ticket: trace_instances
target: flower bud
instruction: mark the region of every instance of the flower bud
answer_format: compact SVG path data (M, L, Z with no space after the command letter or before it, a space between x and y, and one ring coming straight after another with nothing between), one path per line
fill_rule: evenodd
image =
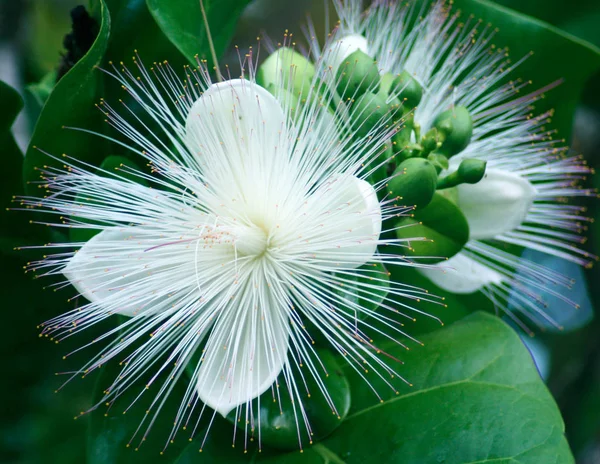
M388 123L392 123L394 115L390 113L396 110L389 107L383 94L375 94L371 92L366 92L359 97L352 105L351 109L353 130L355 131L357 137L362 138L367 136L375 128L382 127Z
M437 151L440 153L450 157L459 153L467 147L471 139L473 131L473 127L472 118L468 110L462 106L457 106L438 115L433 124L433 125L441 133L445 135L442 145Z
M396 93L405 106L410 109L415 108L420 102L422 97L423 91L421 86L414 77L410 75L407 71L402 71L393 81L391 85L391 92Z
M398 204L409 206L414 206L419 210L425 208L431 201L436 190L437 176L437 172L433 164L429 161L423 158L409 158L401 163L397 168L392 179L388 182L388 189L391 196L398 197Z
M485 174L486 166L487 162L482 160L476 159L464 159L459 166L457 173L458 172L462 179L462 183L474 184L478 182L482 179Z
M368 46L367 39L363 36L359 34L350 34L345 36L344 36L331 45L330 50L330 54L328 58L328 63L335 73L338 69L345 62L349 55L358 50L368 53Z
M380 84L378 92L381 93L385 94L386 96L390 94L390 90L392 89L392 84L395 78L393 74L389 73L386 73L380 76Z
M256 75L256 82L269 91L273 88L282 88L290 92L296 97L300 95L303 100L307 98L311 90L312 83L315 73L315 67L309 60L299 53L290 48L282 47L269 56L262 64L259 68Z
M480 181L484 176L486 168L486 161L475 159L465 159L461 161L458 169L445 177L439 179L437 185L437 189L443 189L466 183L467 184L474 184Z
M397 224L396 234L399 239L406 239L410 245L406 252L406 256L413 256L421 258L420 262L431 264L445 260L457 254L462 249L469 239L469 225L464 215L455 203L437 192L428 206L424 209L415 211L412 217L402 218ZM414 240L414 237L423 237L425 240ZM421 261L425 257L429 258L425 261Z
M361 50L357 50L349 55L339 68L336 76L338 93L345 98L354 99L362 95L368 91L373 92L377 92L380 80L379 71L375 61Z

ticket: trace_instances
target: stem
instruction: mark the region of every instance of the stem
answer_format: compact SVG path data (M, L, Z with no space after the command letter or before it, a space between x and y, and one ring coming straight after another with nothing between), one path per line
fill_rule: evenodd
M210 50L213 62L214 62L215 68L216 73L218 81L223 81L214 45L207 16L205 9L203 0L200 0L200 6L207 35Z

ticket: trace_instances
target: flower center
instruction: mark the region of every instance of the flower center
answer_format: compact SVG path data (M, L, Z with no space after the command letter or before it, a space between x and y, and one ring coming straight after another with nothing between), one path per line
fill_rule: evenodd
M253 224L250 226L241 226L236 232L236 240L235 244L238 254L245 256L259 257L267 250L268 244L268 233L262 228Z

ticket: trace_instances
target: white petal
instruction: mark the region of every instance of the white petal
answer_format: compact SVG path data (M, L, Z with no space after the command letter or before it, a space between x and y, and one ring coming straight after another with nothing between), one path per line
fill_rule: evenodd
M458 193L458 204L467 219L470 229L470 239L489 239L501 234L515 229L521 225L533 204L537 192L534 186L526 179L516 174L506 171L492 168L487 170L484 178L478 184L462 184L457 187Z
M446 261L436 265L431 268L423 268L418 270L439 287L449 292L459 294L469 294L477 291L487 285L494 284L500 284L503 279L502 275L490 268L474 260L461 252Z
M321 208L323 217L318 220L324 222L322 243L326 244L324 249L316 252L316 256L321 260L330 261L331 266L337 268L356 268L371 260L376 250L382 227L382 216L380 204L376 192L371 184L354 176L335 176L330 181L326 182L317 190L308 204L308 208ZM318 238L312 241L318 243Z
M329 53L326 59L335 72L348 56L358 50L368 53L368 45L367 40L364 36L357 34L351 34L341 38L332 45Z
M276 302L269 301L266 308L257 308L251 305L243 309L237 306L228 311L216 324L211 335L198 372L196 389L200 399L206 404L224 416L239 405L245 404L265 392L275 381L286 362L288 347L288 316L277 313L278 307Z
M123 260L128 257L127 250L134 247L127 244L132 242L131 230L108 229L97 234L75 253L62 272L81 295L91 302L100 303L105 307L115 306L114 313L132 316L146 309L140 305L140 301L135 298L120 298L119 293L126 291L131 295L132 285L147 276L147 272L142 264L133 257L129 262Z
M225 168L243 170L250 161L267 163L271 161L268 156L274 153L268 140L273 140L272 146L276 145L278 134L285 126L286 116L278 100L265 89L257 84L244 79L235 79L211 85L192 106L186 121L186 145L197 157L202 166L209 166L213 169ZM262 143L264 150L259 150ZM229 178L236 178L234 173Z

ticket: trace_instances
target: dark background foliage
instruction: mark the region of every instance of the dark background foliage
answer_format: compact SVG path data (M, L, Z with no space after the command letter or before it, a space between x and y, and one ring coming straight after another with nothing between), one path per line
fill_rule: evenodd
M37 152L29 148L31 137L46 149L57 153L68 152L98 164L108 154L119 154L84 135L55 136L64 124L72 123L103 131L100 115L89 110L100 96L118 98L115 84L89 69L109 58L115 62L128 59L135 48L147 62L168 58L175 67L184 64L197 52L206 51L206 37L200 33L194 38L198 51L186 43L185 28L169 27L182 19L171 15L176 9L163 7L186 1L134 0L106 0L111 27L102 26L100 0L90 2L90 17L78 9L72 19L69 13L81 0L0 0L0 78L18 90L24 100L24 110L8 132L21 104L8 90L1 86L0 139L3 159L0 239L2 290L2 365L0 435L0 462L35 463L116 462L121 458L96 457L88 450L89 429L98 426L86 418L72 420L91 405L94 386L93 379L79 380L57 394L63 376L54 375L74 366L63 366L62 354L80 345L80 339L57 346L38 337L37 324L66 309L65 294L42 289L43 284L22 273L23 263L37 255L13 251L13 246L51 241L46 229L28 225L29 219L3 210L13 194L24 193L20 177L21 153L28 151L25 172L39 160ZM592 314L600 301L599 272L595 268L580 275L574 294L582 309L565 317L565 332L546 331L528 343L540 370L564 417L570 448L580 464L600 463L600 323ZM226 18L216 11L212 20L222 25L214 34L224 63L237 63L236 50L228 46L230 34L235 34L232 42L244 48L255 43L257 32L264 32L276 42L288 28L301 36L299 24L309 11L319 30L324 30L324 8L322 0L283 1L279 0L255 0L244 11L236 25L236 10L242 11L244 2L220 3ZM559 0L496 1L546 22L600 47L600 2L593 0L566 2ZM589 80L575 114L571 145L597 167L600 163L600 73ZM568 56L549 46L534 63L555 77L565 72L577 76L577 70L594 68L585 54ZM513 336L485 317L466 320L435 342L442 347L460 343L459 352L476 346L477 340L460 340L465 327L497 331L508 340ZM50 99L61 102L52 118L48 115L34 131L35 123L57 78L63 83L55 88ZM460 319L481 301L456 301L454 319ZM597 221L590 229L590 249L597 254L600 250L600 232ZM239 459L228 450L212 458L230 463ZM88 53L91 30L105 38ZM416 409L399 409L398 414L414 414L413 425L424 419ZM189 25L199 21L199 11L184 9ZM519 360L524 352L505 352L499 349L497 356ZM498 414L489 409L493 392L480 405L485 414ZM554 105L575 103L576 96L553 99ZM598 204L590 202L590 213L598 218ZM191 453L183 453L178 462L192 462ZM567 135L570 129L568 120L560 123ZM152 463L157 453L139 458ZM448 380L449 373L440 372L440 383ZM94 450L102 450L103 443L92 441ZM517 427L522 417L507 418ZM440 452L434 458L443 463L446 455ZM534 462L556 462L539 456ZM345 436L353 436L351 420ZM425 366L432 352L424 351ZM433 328L425 326L418 330L429 333ZM425 399L435 405L436 397ZM329 442L335 448L335 435ZM410 460L410 449L403 457ZM358 448L356 454L369 452Z

